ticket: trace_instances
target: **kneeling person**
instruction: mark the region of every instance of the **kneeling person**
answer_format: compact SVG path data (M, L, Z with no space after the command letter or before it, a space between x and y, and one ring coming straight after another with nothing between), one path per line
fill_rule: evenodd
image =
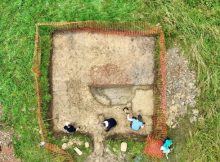
M107 132L116 126L117 124L116 120L113 118L108 118L110 119L105 119L103 123L104 127L106 131Z
M127 118L131 123L130 124L130 125L132 129L132 130L137 131L142 128L144 128L144 124L145 124L142 120L142 116L140 115L138 115L138 118L134 117L130 118L130 116L128 113Z
M79 126L78 128L76 128L70 123L65 123L64 128L65 132L72 134L79 130Z
M168 155L171 151L172 150L173 142L170 138L167 137L163 142L163 144L160 149L166 156L167 160L168 159Z

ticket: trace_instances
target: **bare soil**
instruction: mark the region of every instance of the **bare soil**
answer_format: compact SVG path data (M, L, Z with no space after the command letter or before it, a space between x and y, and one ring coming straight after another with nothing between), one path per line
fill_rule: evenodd
M80 132L89 134L93 137L94 145L94 153L89 157L90 161L98 160L99 161L104 158L104 146L103 141L107 138L117 135L129 138L134 137L139 137L148 135L152 129L153 102L154 102L152 86L154 82L154 52L155 40L151 37L139 37L129 36L107 35L91 32L56 32L53 36L53 45L51 81L52 85L52 105L53 127L54 131L59 132L63 131L64 122L71 122L76 126L81 126ZM139 131L135 132L131 130L130 125L126 118L126 114L123 110L124 106L129 106L133 115L142 114L144 122L146 123L145 128ZM107 118L114 117L118 124L114 129L106 133L101 125L102 117Z

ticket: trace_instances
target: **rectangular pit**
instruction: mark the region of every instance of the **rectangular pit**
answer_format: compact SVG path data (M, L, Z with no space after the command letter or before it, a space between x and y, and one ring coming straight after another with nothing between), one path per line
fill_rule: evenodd
M151 117L153 110L153 105L148 106L150 114L143 112L143 118L146 124L145 128L137 132L132 131L130 127L130 123L127 121L126 116L122 109L127 105L137 104L136 98L135 101L131 100L125 104L113 105L105 105L98 102L91 93L91 87L99 87L103 88L108 87L126 87L139 86L144 91L151 89L154 81L154 55L155 39L151 37L140 36L108 35L92 32L81 31L79 32L57 32L53 34L52 74L52 94L53 98L52 103L53 128L56 132L63 131L63 126L66 121L71 122L82 128L80 132L90 134L94 136L100 133L106 138L110 136L118 135L125 136L133 135L137 136L143 136L149 134L152 129L152 121ZM97 117L102 113L106 118L111 117L115 118L118 123L117 127L108 133L104 132ZM149 103L153 103L153 97L148 97ZM140 104L143 109L143 104L148 103L148 102L144 101ZM134 114L135 116L139 110L136 107ZM134 89L132 93L134 99L136 93Z

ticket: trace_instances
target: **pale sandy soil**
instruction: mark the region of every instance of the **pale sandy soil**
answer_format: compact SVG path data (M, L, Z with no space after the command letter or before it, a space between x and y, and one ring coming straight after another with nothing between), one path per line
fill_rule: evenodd
M58 32L53 35L53 49L51 71L52 95L53 95L52 106L53 128L56 132L63 131L63 126L65 122L71 122L81 127L81 133L85 133L89 134L93 137L94 145L94 151L90 158L95 157L98 159L104 157L104 148L103 141L108 137L117 135L127 137L138 137L148 135L152 129L152 122L151 117L153 113L153 96L152 85L154 81L154 52L155 40L151 37L136 37L126 36L108 35L86 32ZM140 111L146 124L145 128L137 132L132 131L126 118L126 114L122 110L126 105L130 106L133 114L137 115ZM116 119L119 124L113 130L107 133L103 129L99 118L101 114L106 118L112 117Z

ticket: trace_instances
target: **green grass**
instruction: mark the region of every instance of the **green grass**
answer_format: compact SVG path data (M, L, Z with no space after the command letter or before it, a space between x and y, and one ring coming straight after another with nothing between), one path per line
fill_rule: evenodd
M143 151L144 149L144 144L143 142L139 142L126 140L107 140L106 143L107 148L114 154L117 156L119 156L121 153L120 148L121 142L126 142L127 144L127 152L126 150L127 159L130 161L134 161L135 159L139 159L140 161L141 162L151 161L154 160L144 155Z
M199 123L193 126L187 123L187 119L183 121L180 129L170 131L170 136L175 140L175 148L174 152L171 156L171 161L219 161L220 143L219 129L220 127L220 86L219 82L220 78L220 59L219 55L220 47L220 3L216 0L175 0L171 1L153 0L136 0L135 2L126 0L83 0L67 1L63 2L51 0L45 1L24 1L20 0L10 1L1 0L0 5L1 14L0 19L0 81L0 104L3 106L5 114L3 120L15 129L14 143L16 155L24 161L31 162L53 161L52 156L43 149L38 146L40 141L35 111L36 107L35 86L32 72L31 71L34 47L35 29L35 23L39 22L64 21L102 20L107 21L136 21L141 20L147 21L153 25L160 23L165 32L167 48L176 45L182 49L186 57L190 60L191 66L197 73L198 86L202 89L201 96L198 98L197 107L202 113L205 118L204 123ZM47 75L48 57L47 53L50 51L49 36L45 35L42 40L46 44L42 44L43 56L42 62L44 66L42 68L43 76ZM47 110L47 104L50 98L47 94L48 88L48 80L44 76L41 81L41 85L46 95L43 96L45 114ZM41 33L48 32L42 28ZM138 146L134 142L133 147ZM132 154L136 154L135 149Z
M66 144L69 140L73 139L74 140L81 141L81 145L75 145L75 144L72 146L76 146L84 153L80 156L79 157L75 151L74 151L73 147L67 150L68 154L69 152L77 162L81 162L85 161L85 160L92 151L92 142L90 138L86 136L78 134L74 134L74 135L61 136L57 137L56 138L51 136L50 141L54 144L55 144L61 148L63 143L65 142ZM88 142L90 146L89 148L85 148L85 142ZM62 156L58 156L57 158L63 158ZM60 160L61 161L56 161L58 162L62 161Z

